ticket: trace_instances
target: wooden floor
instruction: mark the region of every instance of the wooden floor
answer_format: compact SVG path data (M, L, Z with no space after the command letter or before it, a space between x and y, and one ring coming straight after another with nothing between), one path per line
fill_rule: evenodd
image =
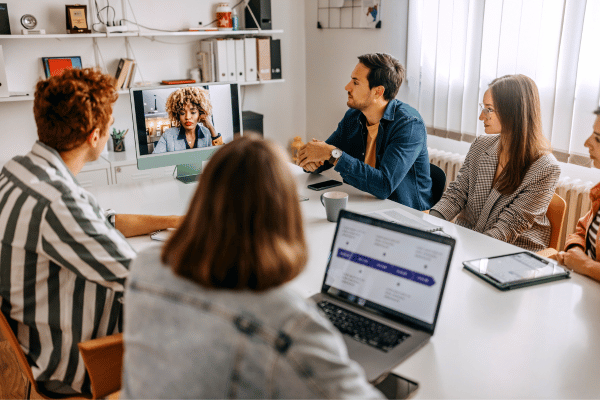
M26 376L22 373L15 355L7 340L4 339L0 333L0 399L24 399L26 396ZM31 394L31 399L44 399L33 391Z

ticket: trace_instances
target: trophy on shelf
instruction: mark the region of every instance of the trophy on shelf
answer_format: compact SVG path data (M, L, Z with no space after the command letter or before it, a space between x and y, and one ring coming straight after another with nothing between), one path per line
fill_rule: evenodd
M35 28L37 24L37 20L36 19L33 15L29 14L24 14L21 18L20 22L24 29L21 30L21 31L23 35L34 34L44 34L46 33L44 29L33 29Z

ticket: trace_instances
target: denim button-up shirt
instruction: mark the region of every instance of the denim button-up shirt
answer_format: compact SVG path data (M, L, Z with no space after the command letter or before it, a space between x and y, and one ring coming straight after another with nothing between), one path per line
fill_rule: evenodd
M180 128L173 127L166 130L159 140L152 154L184 150L191 148L187 145L185 131L182 127ZM205 127L199 124L196 127L196 134L197 140L196 148L208 147L212 146L212 141L210 131Z
M360 110L349 109L333 134L325 141L329 144L337 147L344 152L335 167L346 183L382 199L389 199L418 210L426 210L432 206L432 185L427 147L427 137L425 125L417 110L394 98L388 104L380 123L376 143L376 164L375 169L364 162L366 147L366 118ZM329 168L327 163L317 171Z

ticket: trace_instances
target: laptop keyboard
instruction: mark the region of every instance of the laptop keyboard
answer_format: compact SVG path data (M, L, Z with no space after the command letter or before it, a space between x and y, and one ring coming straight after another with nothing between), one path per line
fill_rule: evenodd
M343 308L327 301L320 301L317 305L323 310L328 318L338 330L358 341L372 346L386 352L392 349L410 336L405 333Z

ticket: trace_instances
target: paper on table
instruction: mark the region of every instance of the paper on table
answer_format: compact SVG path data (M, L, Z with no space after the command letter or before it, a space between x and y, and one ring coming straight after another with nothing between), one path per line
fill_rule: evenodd
M443 228L440 226L432 224L409 214L400 208L381 210L368 213L367 214L392 222L413 228L423 230L429 232L441 231Z
M162 241L166 241L170 236L174 230L175 229L170 228L169 229L163 230L162 230L155 232L150 236L152 240Z

